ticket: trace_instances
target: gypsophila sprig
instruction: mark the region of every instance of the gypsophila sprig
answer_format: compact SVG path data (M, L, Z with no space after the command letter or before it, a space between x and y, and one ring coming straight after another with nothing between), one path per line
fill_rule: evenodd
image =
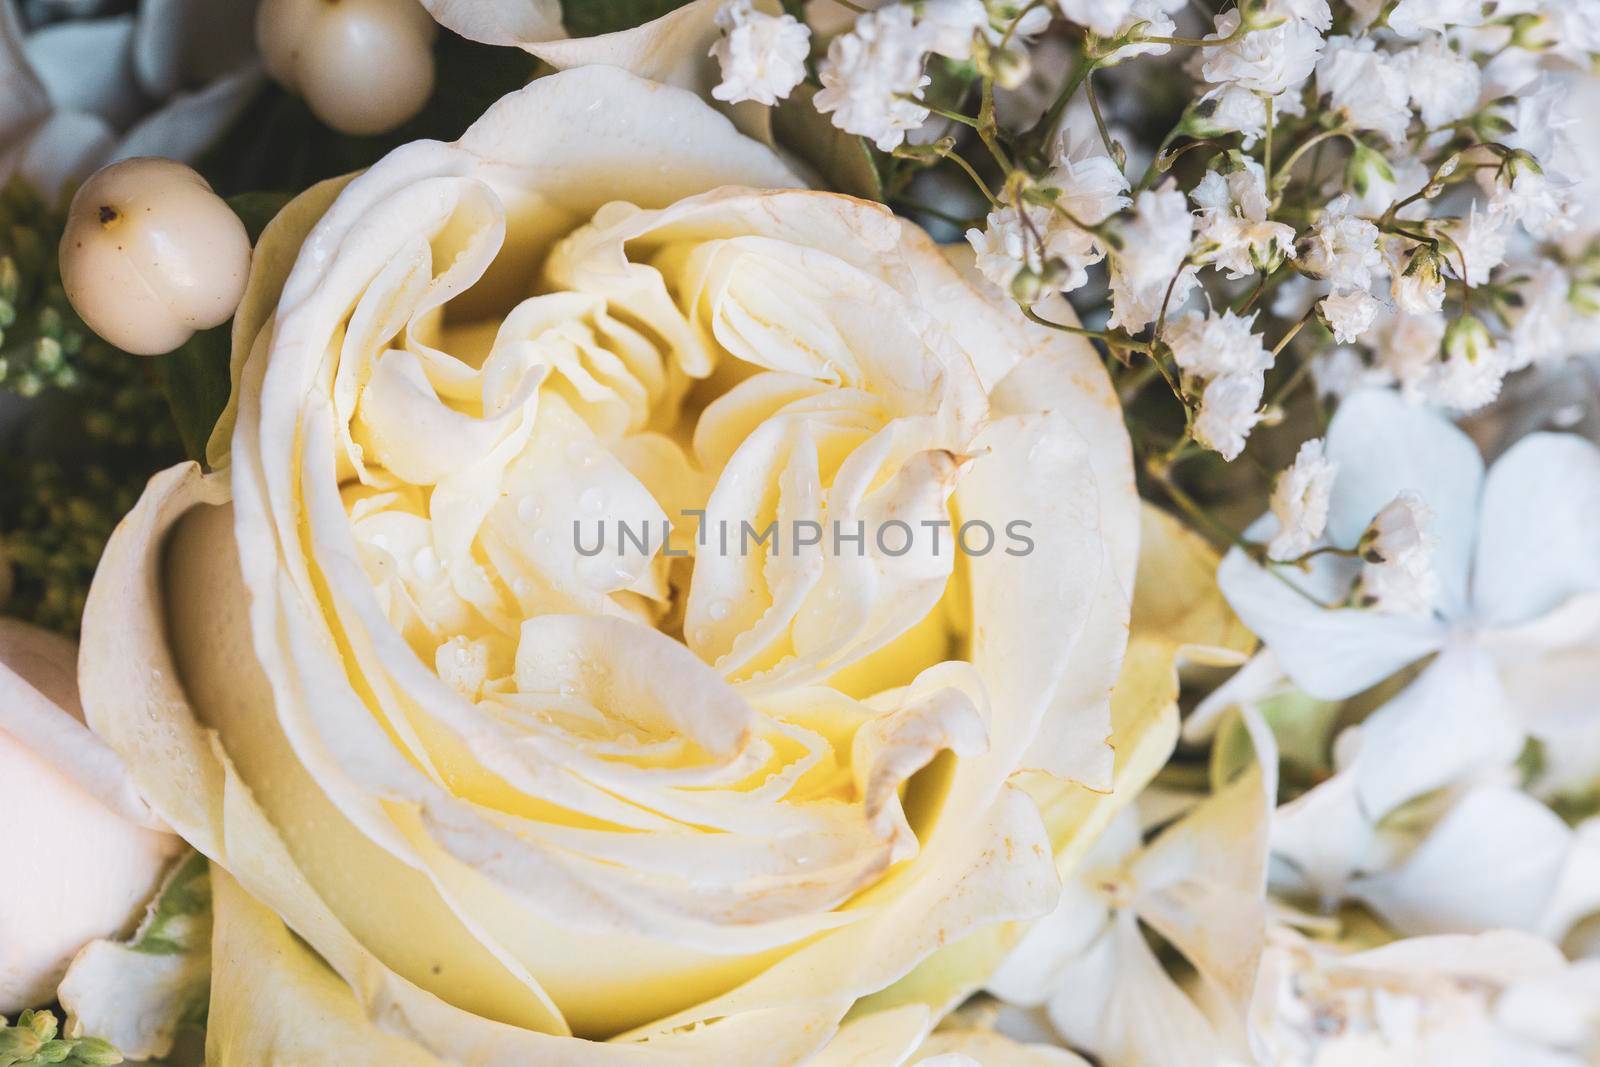
M1400 4L1262 0L1225 4L1208 20L1158 0L1054 1L1054 23L1041 22L1041 5L942 1L880 5L826 36L817 105L840 127L898 152L896 189L910 184L909 169L954 166L989 205L963 228L981 274L1047 325L1090 336L1127 368L1129 390L1164 380L1184 410L1185 437L1235 456L1255 424L1295 398L1336 344L1349 381L1396 385L1414 402L1469 413L1496 397L1507 373L1565 359L1595 316L1573 285L1577 191L1571 120L1553 79L1588 55L1558 35L1584 23L1559 5L1408 0ZM1259 370L1203 373L1192 366L1194 325L1182 314L1201 297L1213 309L1253 316L1253 347L1272 356ZM1130 85L1140 63L1174 62L1191 77L1191 96L1157 144L1129 137L1151 117L1108 105L1105 86ZM1002 122L1014 83L980 62L955 95L931 85L934 60L975 62L995 48L1040 55L1054 38L1071 46L1052 72L1030 62L1033 124ZM1067 294L1087 327L1037 309ZM1287 388L1269 398L1260 376L1269 372Z

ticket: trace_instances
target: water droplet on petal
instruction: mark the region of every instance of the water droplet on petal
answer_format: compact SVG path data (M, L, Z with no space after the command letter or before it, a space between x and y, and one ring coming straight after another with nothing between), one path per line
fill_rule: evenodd
M579 505L581 510L590 515L598 515L605 509L607 498L605 490L597 486L592 486L582 492L579 498Z
M540 518L543 512L543 506L539 499L533 494L527 494L519 500L516 511L519 519L526 523L534 523Z
M708 614L712 620L720 622L727 619L732 609L731 601L720 599L711 603L708 608Z

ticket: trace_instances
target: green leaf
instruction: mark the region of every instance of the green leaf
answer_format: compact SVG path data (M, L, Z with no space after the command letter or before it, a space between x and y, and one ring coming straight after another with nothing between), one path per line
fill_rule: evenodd
M270 192L248 192L229 197L228 204L244 223L252 244L258 240L263 230L293 197L292 193L274 191Z
M180 348L154 361L157 380L172 412L186 453L192 459L204 461L207 442L218 419L227 404L231 390L230 366L232 321L210 330L198 332ZM247 192L227 198L229 205L244 223L252 243L258 240L263 230L292 198L291 194L280 192Z
M802 84L773 110L773 131L778 142L814 168L830 189L867 199L883 201L884 192L879 163L884 157L861 137L848 134L834 126L829 117L817 111L812 101L817 89Z
M198 332L177 350L153 359L156 376L177 425L186 454L192 459L203 460L211 432L228 401L231 389L230 373L231 321L212 329Z
M587 37L632 28L659 17L685 4L688 0L562 0L563 20L568 33L575 37Z

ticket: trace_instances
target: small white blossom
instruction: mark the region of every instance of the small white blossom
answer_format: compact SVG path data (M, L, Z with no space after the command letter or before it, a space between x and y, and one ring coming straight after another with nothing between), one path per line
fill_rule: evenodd
M1064 146L1057 164L1038 182L1037 189L1052 196L1060 211L1046 205L1028 204L1025 217L1014 205L990 211L984 230L970 229L965 236L977 253L978 270L1002 289L1012 290L1012 284L1025 268L1034 278L1025 292L1012 294L1029 303L1050 293L1076 290L1087 282L1087 268L1104 258L1105 251L1098 237L1074 224L1095 226L1129 205L1127 179L1108 156L1095 150L1097 143L1086 140L1077 146Z
M1407 400L1418 404L1427 402L1427 387L1438 364L1447 324L1443 315L1437 312L1413 314L1402 313L1390 316L1381 324L1376 333L1374 346L1376 367L1399 383Z
M1056 5L1066 19L1088 28L1102 38L1119 38L1141 22L1148 23L1144 32L1157 36L1170 36L1175 28L1169 15L1185 6L1187 0L1056 0ZM1150 51L1154 54L1163 54L1169 49L1164 45L1139 51Z
M1247 159L1243 167L1227 175L1214 171L1207 173L1191 196L1200 211L1198 243L1206 261L1232 278L1243 278L1258 269L1271 270L1286 257L1294 256L1294 232L1293 227L1268 220L1270 205L1266 192L1264 172L1260 164Z
M1324 40L1316 25L1288 14L1280 15L1276 25L1247 32L1236 39L1228 40L1241 25L1241 13L1234 8L1217 15L1215 29L1205 40L1219 42L1202 49L1201 74L1206 81L1215 84L1232 84L1263 96L1274 97L1298 88L1315 70Z
M1309 276L1329 281L1337 288L1370 289L1373 271L1382 264L1382 253L1378 243L1380 234L1375 224L1349 213L1350 197L1342 196L1328 205L1302 244L1299 268Z
M1430 183L1431 169L1415 156L1402 155L1385 158L1367 149L1363 156L1366 166L1360 168L1356 176L1353 205L1358 215L1381 216L1389 207L1422 191ZM1423 200L1416 200L1397 211L1397 218L1404 220L1417 220L1429 215L1429 204Z
M1420 245L1413 249L1403 264L1397 263L1392 271L1391 296L1395 303L1402 311L1412 314L1423 314L1441 311L1446 294L1446 289L1437 257L1428 247Z
M1326 528L1332 489L1338 470L1338 465L1325 457L1323 440L1317 437L1302 444L1293 463L1275 481L1270 500L1270 510L1279 522L1278 531L1269 544L1267 551L1270 558L1281 561L1295 559L1310 550Z
M752 10L751 0L731 0L719 9L716 20L724 35L712 46L711 54L717 59L722 72L722 81L711 90L714 98L730 102L753 100L769 106L786 97L806 76L805 62L810 48L810 30L790 15L773 16Z
M1538 6L1545 22L1534 31L1541 33L1539 41L1549 52L1581 67L1587 67L1591 60L1591 54L1600 52L1600 0L1547 0Z
M1343 113L1353 128L1380 132L1394 144L1403 144L1411 118L1410 93L1403 61L1377 48L1376 42L1369 37L1355 38L1337 36L1328 38L1316 71L1318 95L1329 95L1332 108Z
M1499 345L1485 350L1476 360L1450 356L1435 366L1424 388L1429 400L1438 406L1464 414L1480 410L1497 398L1510 368L1505 350Z
M1491 182L1490 212L1521 223L1533 236L1541 240L1552 240L1575 230L1577 206L1575 195L1581 187L1576 183L1554 180L1535 165L1515 159L1496 172L1480 172L1480 176L1494 173Z
M1185 266L1195 221L1181 192L1170 183L1160 189L1141 192L1134 203L1133 218L1119 229L1122 248L1112 256L1110 284L1114 307L1108 325L1136 332L1156 319L1165 300L1170 311L1180 306L1198 283L1194 266Z
M1438 541L1431 531L1432 512L1416 492L1407 490L1399 494L1375 516L1359 543L1358 550L1365 562L1359 582L1358 601L1381 612L1396 614L1423 614L1430 611L1438 593L1438 579L1432 562Z
M1469 286L1478 287L1488 282L1493 271L1504 262L1507 249L1506 236L1502 229L1503 217L1490 212L1481 212L1474 203L1467 218L1453 223L1446 230L1455 247L1454 254L1446 256L1446 262L1457 271L1465 270L1464 280Z
M1087 282L1087 267L1104 257L1093 235L1078 229L1047 206L1027 205L1021 209L1009 205L989 212L984 230L970 229L965 236L976 253L976 268L995 285L1029 304L1053 292L1070 292ZM1030 288L1019 293L1014 284L1025 269L1034 279Z
M1471 59L1453 50L1443 37L1434 35L1404 53L1406 80L1411 101L1417 107L1425 125L1434 128L1445 126L1472 113L1476 108L1481 90L1481 70Z
M1186 372L1204 378L1212 378L1234 374L1260 374L1272 365L1272 357L1262 343L1261 336L1252 332L1255 316L1241 317L1226 309L1222 314L1205 315L1195 312L1185 315L1170 325L1163 338L1172 350L1176 363Z
M1519 91L1507 118L1514 128L1501 138L1502 144L1527 152L1546 170L1564 174L1583 174L1584 170L1576 151L1574 136L1579 127L1578 121L1569 112L1568 105L1571 88L1553 79L1545 78L1536 91Z
M1483 0L1402 0L1388 15L1387 21L1390 28L1403 37L1416 38L1427 32L1441 32L1452 26L1474 26L1483 23Z
M1077 145L1064 145L1056 164L1041 181L1042 185L1057 192L1056 202L1075 218L1087 225L1097 225L1130 205L1128 180L1112 159L1104 153L1097 138L1086 138Z
M1205 387L1193 429L1194 438L1203 445L1217 452L1227 461L1235 459L1244 448L1248 435L1261 418L1260 408L1264 390L1264 375L1260 372L1241 374L1230 374L1215 378Z
M1585 338L1577 335L1580 320L1571 301L1572 276L1557 264L1544 259L1532 270L1530 278L1519 290L1522 305L1511 331L1511 368L1515 369L1560 359L1585 345Z
M1378 301L1365 290L1356 289L1338 292L1327 297L1319 304L1322 314L1338 343L1347 344L1356 341L1372 328L1379 309Z
M1219 132L1237 131L1243 134L1243 147L1249 151L1265 134L1267 119L1266 105L1262 97L1238 85L1226 84L1202 96L1200 103L1209 106L1208 123Z
M1510 368L1509 353L1492 338L1483 323L1475 317L1467 316L1453 321L1446 330L1443 347L1443 360L1431 367L1429 376L1421 386L1429 401L1437 405L1465 413L1480 409L1495 399Z
M914 24L914 13L909 5L894 4L859 17L851 31L835 37L818 72L823 87L814 98L816 108L825 115L831 113L835 127L871 139L881 151L890 152L903 142L906 131L920 127L931 113L913 99L931 81L923 72L923 37Z
M924 36L925 46L928 50L952 59L965 60L971 57L975 35L982 33L987 38L990 30L988 10L983 0L924 0L917 24Z

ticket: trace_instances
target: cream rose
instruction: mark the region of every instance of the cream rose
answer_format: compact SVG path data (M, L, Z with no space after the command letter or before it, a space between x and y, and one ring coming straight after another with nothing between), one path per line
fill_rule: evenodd
M977 290L922 233L875 204L804 189L785 163L691 94L598 66L548 76L498 103L455 144L408 144L353 181L311 189L264 234L235 328L236 413L213 475L188 464L157 476L109 545L85 618L84 694L91 723L130 762L155 810L212 860L217 906L209 1063L797 1063L825 1046L855 1002L901 981L944 945L1049 910L1058 890L1054 843L1034 799L1050 776L1104 790L1113 784L1110 699L1126 639L1140 516L1120 412L1093 350ZM746 524L777 527L782 544L722 548ZM826 532L815 547L790 538L813 522ZM616 548L619 524L652 537ZM607 551L586 556L604 521Z
M0 807L11 830L0 870L0 1015L50 1003L73 955L93 939L115 936L131 927L158 886L163 870L183 847L140 800L117 756L83 726L75 676L77 649L72 641L15 620L0 618Z

